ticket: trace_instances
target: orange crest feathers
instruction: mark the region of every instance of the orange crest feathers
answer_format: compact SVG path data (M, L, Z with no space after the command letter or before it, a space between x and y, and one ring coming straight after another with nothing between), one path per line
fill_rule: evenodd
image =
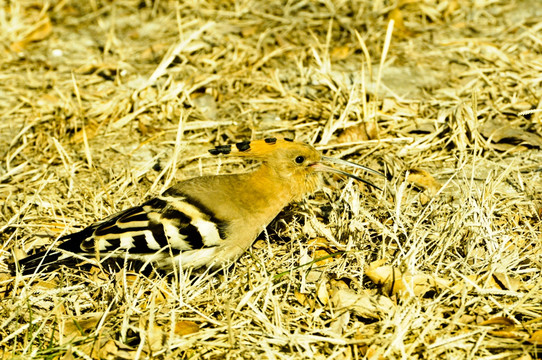
M265 139L250 141L245 141L234 144L236 146L228 145L221 145L209 150L212 155L217 155L221 154L257 158L264 157L279 148L283 149L288 148L298 148L300 144L295 142L291 139L286 138L282 139L272 138L265 138Z

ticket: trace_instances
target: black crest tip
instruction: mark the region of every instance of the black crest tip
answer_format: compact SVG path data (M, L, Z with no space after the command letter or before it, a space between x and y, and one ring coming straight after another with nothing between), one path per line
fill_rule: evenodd
M231 145L220 145L222 146L217 146L213 149L210 149L208 150L210 154L215 155L223 154L226 155L230 153L231 151Z
M237 149L242 152L250 150L250 141L244 141L236 144Z

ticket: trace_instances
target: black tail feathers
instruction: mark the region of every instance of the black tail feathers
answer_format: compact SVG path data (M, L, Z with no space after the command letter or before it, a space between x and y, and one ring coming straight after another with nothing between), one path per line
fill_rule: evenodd
M18 266L21 271L22 275L30 275L36 273L48 272L56 268L60 265L61 261L60 262L61 257L66 255L59 251L51 249L46 251L39 252L35 254L22 259L18 261ZM12 269L12 273L16 272L15 271L15 265Z
M46 273L58 269L61 265L74 266L82 261L73 256L74 254L70 254L71 251L75 252L79 247L80 240L76 238L71 238L72 235L69 235L59 240L58 250L59 248L65 251L56 250L56 248L50 248L19 260L18 261L18 267L23 275L29 275L37 273ZM13 275L15 273L17 268L16 264L13 264L12 271Z

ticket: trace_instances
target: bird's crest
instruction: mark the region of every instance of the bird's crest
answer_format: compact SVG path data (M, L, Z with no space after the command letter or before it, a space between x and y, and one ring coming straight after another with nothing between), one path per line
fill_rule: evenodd
M267 138L259 140L238 142L234 145L221 145L209 150L212 155L218 155L222 154L227 155L232 155L245 157L260 158L270 154L277 149L295 148L299 148L300 144L288 138L278 139L280 138Z

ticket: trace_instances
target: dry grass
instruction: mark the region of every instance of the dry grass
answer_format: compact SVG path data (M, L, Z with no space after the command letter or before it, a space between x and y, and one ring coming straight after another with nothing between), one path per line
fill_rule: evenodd
M380 194L340 179L328 179L324 190L284 211L244 258L226 272L149 278L126 272L111 274L64 269L47 277L15 278L0 273L0 359L147 358L285 358L346 359L356 358L539 359L542 340L542 113L518 115L522 111L540 108L542 93L542 4L537 0L498 1L434 0L394 2L388 1L179 1L37 1L0 1L0 158L0 271L6 272L9 260L164 190L172 181L206 173L242 171L246 164L213 160L204 151L213 145L279 134L311 142L334 156L343 156L395 175ZM396 22L392 38L385 38L390 18Z

